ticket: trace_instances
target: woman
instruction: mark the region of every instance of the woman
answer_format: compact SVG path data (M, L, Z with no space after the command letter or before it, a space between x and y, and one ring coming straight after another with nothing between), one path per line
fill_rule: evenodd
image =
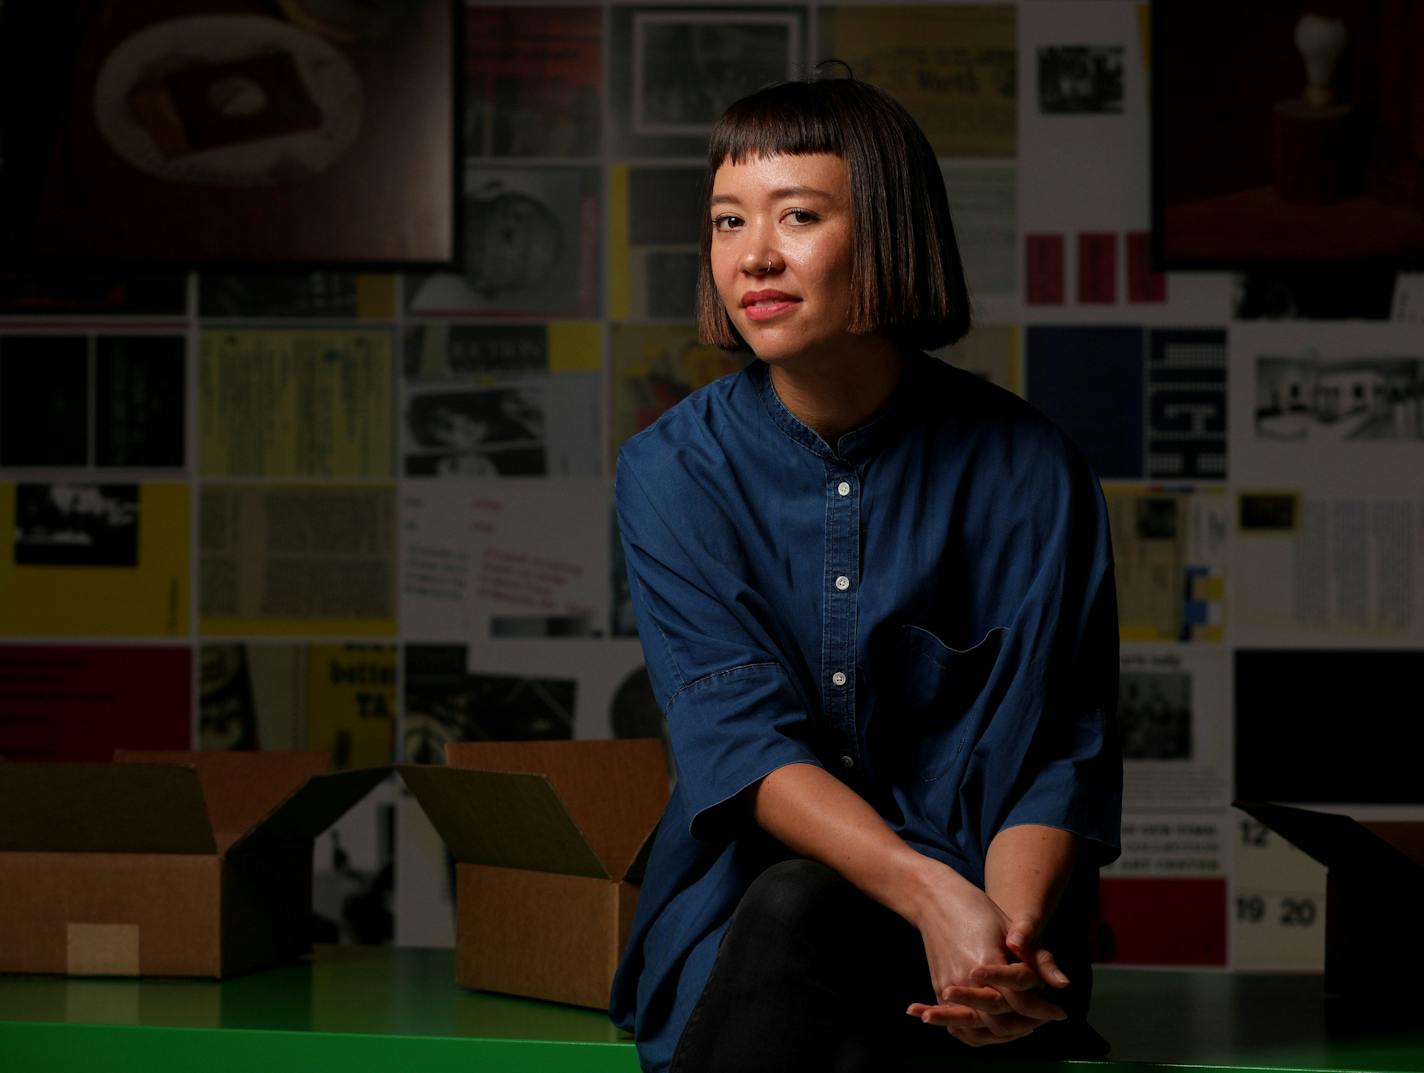
M679 778L653 847L630 943L612 990L613 1019L635 1032L645 1071L889 1070L904 1053L1020 1040L1083 1053L1089 970L1085 946L1098 865L1116 856L1122 768L1111 734L1117 670L1116 612L1107 524L1096 479L1059 432L1019 399L918 352L959 339L968 328L968 299L938 164L924 136L900 105L864 82L833 79L776 85L733 104L711 135L698 321L704 340L751 350L759 360L686 399L623 448L616 477L617 507L639 627L655 692L667 717Z

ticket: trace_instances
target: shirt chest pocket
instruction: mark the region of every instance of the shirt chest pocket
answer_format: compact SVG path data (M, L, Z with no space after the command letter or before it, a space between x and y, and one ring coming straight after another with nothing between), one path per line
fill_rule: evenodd
M891 707L885 714L894 728L890 766L897 778L914 777L928 782L939 778L955 768L965 748L994 709L995 670L1007 636L1007 627L994 627L966 649L951 646L929 631L915 626L902 626L896 638L897 651L891 661L883 702Z

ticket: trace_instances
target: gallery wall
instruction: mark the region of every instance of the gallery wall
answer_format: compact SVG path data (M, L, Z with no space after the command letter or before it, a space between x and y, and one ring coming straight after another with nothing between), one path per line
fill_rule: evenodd
M831 56L898 96L920 120L940 157L974 294L975 332L944 357L1024 396L1061 423L1103 478L1116 551L1122 639L1121 725L1127 766L1124 856L1105 874L1100 954L1108 962L1318 968L1323 950L1324 870L1229 804L1234 797L1303 803L1371 818L1419 817L1424 799L1399 744L1424 681L1424 484L1424 305L1417 278L1384 270L1311 275L1154 272L1151 258L1150 11L1131 0L1027 0L1021 3L902 4L470 6L462 119L465 270L458 273L0 274L0 532L15 535L0 563L0 755L9 760L104 760L115 748L318 749L342 766L440 760L451 739L653 737L663 732L641 663L609 500L616 447L680 399L748 359L698 344L690 321L705 132L730 99ZM436 945L451 942L449 864L417 805L390 784L352 812L317 844L317 906L326 939Z

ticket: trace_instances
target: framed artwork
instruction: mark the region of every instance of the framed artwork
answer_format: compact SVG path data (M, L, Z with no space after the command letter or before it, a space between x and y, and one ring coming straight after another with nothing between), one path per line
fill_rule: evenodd
M1247 5L1221 0L1167 0L1152 5L1152 194L1156 267L1174 270L1320 268L1345 262L1399 268L1424 266L1424 152L1417 134L1424 121L1424 68L1410 62L1412 45L1424 31L1424 8L1410 0L1383 0L1370 4L1267 0Z
M10 0L0 11L0 152L0 248L9 268L105 263L193 267L275 265L448 266L457 259L457 58L462 39L463 5L453 0L135 0L121 4L79 0Z

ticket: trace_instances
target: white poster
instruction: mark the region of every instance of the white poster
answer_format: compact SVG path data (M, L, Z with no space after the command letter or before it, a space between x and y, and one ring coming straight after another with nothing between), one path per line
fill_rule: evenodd
M1126 645L1120 658L1118 724L1124 757L1123 856L1108 869L1108 874L1170 876L1223 874L1230 865L1226 827L1231 789L1231 708L1228 652L1218 647L1147 645Z
M1236 529L1231 545L1233 581L1228 615L1234 642L1262 646L1332 645L1383 646L1424 641L1424 580L1419 567L1424 550L1424 495L1351 493L1317 494L1285 489L1243 489L1237 493Z
M1418 493L1424 485L1424 334L1409 324L1358 322L1235 323L1229 328L1230 378L1230 446L1233 482L1244 485L1293 488L1308 480L1308 492L1368 497L1373 494Z

